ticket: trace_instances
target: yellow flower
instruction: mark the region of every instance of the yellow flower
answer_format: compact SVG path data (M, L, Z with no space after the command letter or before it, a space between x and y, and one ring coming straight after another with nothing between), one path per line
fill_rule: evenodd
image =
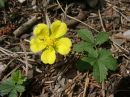
M36 53L42 51L43 51L41 57L42 62L46 64L53 64L55 62L56 58L56 52L60 53L61 55L65 55L69 53L72 45L71 40L69 38L63 37L66 33L67 31L67 25L65 23L58 20L56 20L56 21L52 23L50 29L49 29L47 25L42 23L37 25L36 26L33 31L33 35L34 34L30 41L30 48L32 52Z

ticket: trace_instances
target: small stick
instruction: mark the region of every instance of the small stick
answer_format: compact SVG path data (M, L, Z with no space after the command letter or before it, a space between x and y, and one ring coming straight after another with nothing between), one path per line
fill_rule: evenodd
M21 66L19 65L17 65L13 70L6 75L4 77L2 80L2 81L6 79L7 78Z
M99 31L87 24L76 18L72 17L68 15L66 15L67 17L74 20L79 22L84 25L95 31L95 32L99 32ZM56 0L57 2L57 3L63 12L65 14L66 14L58 0Z
M98 12L101 24L103 31L106 32L105 28L103 24L102 16L101 15L100 10L99 8Z
M74 17L77 19L81 21L82 20L86 18L88 13L85 11L80 11L78 15L76 16L78 17ZM72 20L68 20L67 23L68 27L71 27L79 23L81 23L73 19Z
M105 89L104 84L104 82L102 82L102 87L101 91L102 93L102 97L105 97L105 92L104 87Z
M29 20L23 24L12 33L17 37L24 33L36 23L40 18L39 16L39 18L35 16L33 17Z
M4 48L0 47L0 51L6 55L13 57L17 57L19 55L15 53L8 50Z
M25 46L23 42L22 41L21 39L21 48L23 49L25 56L24 60L25 58L25 62L26 68L25 66L26 77L28 74L29 67L28 63L28 59Z
M114 45L118 46L120 48L126 52L128 53L130 52L115 42L111 40L113 39L110 39Z
M86 93L89 83L89 79L88 74L87 74L85 82L85 89L84 87L83 97L86 97Z
M130 22L130 19L116 8L118 8L117 6L113 6L113 5L109 3L111 2L107 2L107 3L110 7L111 5L113 9L120 14L121 14L121 16L125 19Z

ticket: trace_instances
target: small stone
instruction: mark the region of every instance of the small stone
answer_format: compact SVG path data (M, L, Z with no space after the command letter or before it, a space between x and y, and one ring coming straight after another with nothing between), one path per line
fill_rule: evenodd
M130 30L127 30L127 31L123 33L123 36L129 39L130 39Z
M23 3L27 0L17 0L21 3Z

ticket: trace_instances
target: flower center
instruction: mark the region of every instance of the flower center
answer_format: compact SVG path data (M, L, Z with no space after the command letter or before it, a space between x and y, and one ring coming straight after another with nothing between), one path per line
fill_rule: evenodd
M47 38L46 41L47 45L50 46L54 46L55 40L50 38Z

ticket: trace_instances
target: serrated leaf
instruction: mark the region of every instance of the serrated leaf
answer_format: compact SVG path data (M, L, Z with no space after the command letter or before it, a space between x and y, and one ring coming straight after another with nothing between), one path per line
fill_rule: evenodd
M96 64L96 58L92 57L89 56L89 58L88 56L86 61L92 66Z
M20 70L16 70L18 71L13 72L11 76L12 80L16 83L19 84L23 84L24 80L24 77L22 75Z
M74 46L73 50L77 52L83 52L84 50L84 48L86 44L87 43L82 41L78 43L74 45Z
M92 51L93 49L93 45L89 43L81 41L81 42L78 43L74 45L74 51L79 52L87 51L88 52L94 52Z
M87 60L86 57L84 57L80 59L76 64L76 66L78 70L83 72L88 70L88 68L89 70L91 66L90 65L86 60Z
M93 67L93 75L95 79L99 82L103 82L106 78L107 72L109 70L115 70L117 67L116 60L112 57L112 53L108 50L102 49L97 50L97 53L96 53L92 55L93 54L88 54L88 58L87 56L86 61L92 65Z
M9 97L18 97L17 91L15 89L13 90L9 93Z
M15 87L15 83L10 79L3 81L2 83L1 81L0 88L0 95L2 96L7 94Z
M113 57L109 57L104 60L106 61L102 61L101 64L105 64L105 65L109 70L113 70L113 71L117 69L117 62Z
M98 61L96 65L93 65L93 75L96 80L101 83L102 82L106 79L107 73L107 67L106 69L105 65L99 64Z
M82 29L78 31L78 35L82 38L81 39L89 43L94 44L94 38L92 34L93 33L86 29Z
M96 45L100 45L107 41L109 38L108 34L106 33L108 32L100 32L96 37L96 42L95 40L96 44Z
M114 59L110 51L102 49L99 51L99 57L98 62L103 65L105 65L108 69L113 70L115 70L117 67L117 63L116 59Z
M112 57L112 53L109 51L104 49L100 49L99 51L98 49L98 56L96 60L95 58L96 63L95 61L95 66L93 63L93 73L94 77L97 81L102 82L106 79L108 69L109 70L115 70L117 67L116 60Z
M3 96L9 94L9 97L17 97L17 91L20 93L24 91L24 89L25 91L24 86L20 85L23 83L23 79L26 79L24 78L23 78L20 71L15 71L11 76L11 77L5 80L0 83L0 95Z
M98 58L96 57L98 57L98 53L96 49L95 51L92 47L88 53L88 57Z
M0 0L0 8L1 8L5 7L5 0Z
M25 87L21 85L18 85L14 88L18 91L17 92L21 93L25 91Z
M92 66L95 65L98 57L98 52L95 50L94 49L91 53L89 52L88 51L88 56L86 60L86 61L92 65Z
M103 49L99 49L98 52L100 57L112 56L112 54L110 50Z
M20 78L21 80L21 73L18 69L18 71L13 72L11 76L12 80L17 83Z

